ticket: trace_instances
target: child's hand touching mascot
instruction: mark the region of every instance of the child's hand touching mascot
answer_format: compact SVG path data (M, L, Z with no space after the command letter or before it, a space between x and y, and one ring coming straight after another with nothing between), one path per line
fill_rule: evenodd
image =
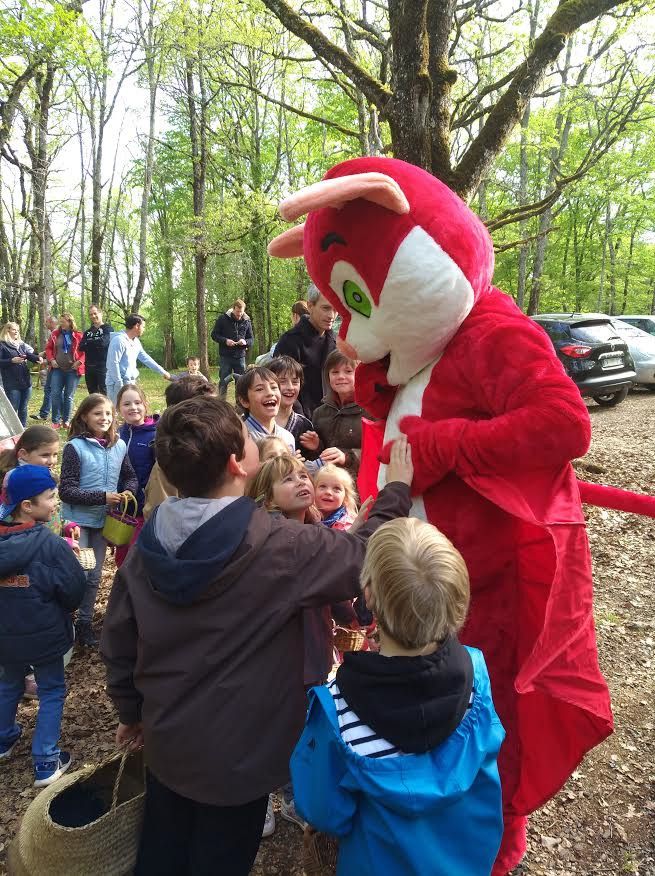
M312 280L343 317L339 344L343 351L362 362L357 371L356 400L381 421L368 428L363 446L361 493L367 496L374 480L383 485L390 442L403 431L411 442L415 469L413 514L433 523L450 538L466 559L471 579L471 610L461 641L482 649L489 667L495 704L507 734L498 761L503 787L505 832L493 873L498 876L514 868L525 851L526 816L557 792L588 750L612 732L609 692L598 667L592 610L591 565L579 490L570 461L586 452L590 438L589 415L576 387L566 375L542 329L522 314L509 297L491 285L494 249L483 223L445 185L421 169L393 159L365 158L345 162L331 169L324 180L287 198L280 207L283 217L292 221L307 213L307 222L280 235L268 248L273 256L304 256Z

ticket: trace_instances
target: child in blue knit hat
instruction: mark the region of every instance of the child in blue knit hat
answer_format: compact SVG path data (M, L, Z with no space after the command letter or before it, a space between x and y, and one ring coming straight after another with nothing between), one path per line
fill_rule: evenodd
M0 763L10 757L21 736L22 729L16 722L18 704L23 694L26 666L33 665L39 693L39 707L32 742L32 754L36 787L45 787L58 779L70 765L71 755L58 747L66 690L63 658L74 642L71 614L80 604L86 585L85 576L69 545L45 526L56 506L56 483L46 466L24 465L11 471L5 479L0 506Z

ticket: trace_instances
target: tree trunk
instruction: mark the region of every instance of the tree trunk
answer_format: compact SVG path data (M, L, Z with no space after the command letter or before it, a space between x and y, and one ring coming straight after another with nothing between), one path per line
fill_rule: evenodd
M609 292L609 299L607 311L609 315L614 316L616 311L616 259L617 251L619 247L619 242L615 246L611 232L608 237L608 248L610 259Z
M198 65L199 94L196 98L195 63L191 58L187 58L185 66L186 74L186 93L189 115L189 124L193 175L192 186L193 190L195 287L198 350L201 371L208 377L209 371L205 298L207 256L205 243L204 214L207 157L206 130L206 101L201 60Z
M626 0L559 0L542 31L524 51L524 61L491 88L471 98L476 113L481 99L495 93L502 95L488 109L483 127L471 143L455 168L451 167L450 144L451 118L451 90L457 76L449 64L450 39L454 21L455 0L387 0L391 41L391 65L390 88L386 84L386 74L376 78L309 20L313 12L300 13L289 0L263 0L264 4L285 27L310 46L318 57L345 76L380 113L382 119L389 124L394 156L429 170L467 200L472 197L510 137L547 72L559 56L571 35L586 24L617 7L626 5ZM472 8L482 14L491 4L470 1L459 5L464 9Z
M152 2L148 9L148 19L144 29L139 18L142 45L146 54L146 63L149 94L149 128L145 156L144 178L142 192L140 213L139 260L139 271L136 287L133 307L135 312L139 312L144 291L147 274L147 238L148 208L151 189L153 172L157 93L159 84L160 66L160 61L155 52L155 9Z
M527 201L528 166L527 145L527 131L530 115L530 105L529 103L522 118L521 127L519 181L519 205L525 205ZM524 310L529 248L529 243L523 243L519 249L517 295L516 302L519 309ZM529 224L523 219L519 224L520 238L525 238Z
M631 231L628 256L624 280L622 300L620 313L625 314L627 306L630 272L632 268L634 252L634 245L636 236L641 222L642 216L639 216L636 221Z
M52 288L51 267L51 243L49 239L49 224L47 218L46 205L47 180L49 164L47 147L49 116L54 80L54 67L48 63L44 74L36 76L35 81L37 96L36 106L37 124L33 158L32 188L34 217L33 230L36 234L38 250L38 274L36 278L35 299L35 307L38 320L38 337L37 344L39 351L44 349L46 337L45 321L47 304L47 290Z
M599 289L597 303L597 311L602 311L605 291L606 267L606 262L609 236L611 232L611 212L609 200L606 205L604 231L601 259L601 266L599 284Z

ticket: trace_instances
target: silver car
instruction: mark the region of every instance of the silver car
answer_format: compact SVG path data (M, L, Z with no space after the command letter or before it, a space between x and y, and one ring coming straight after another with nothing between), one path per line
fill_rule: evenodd
M635 327L652 336L655 336L655 315L622 315L615 318L623 322Z
M627 345L634 362L636 374L635 384L647 386L650 390L655 390L655 336L634 326L621 318L612 318L612 323L614 328Z

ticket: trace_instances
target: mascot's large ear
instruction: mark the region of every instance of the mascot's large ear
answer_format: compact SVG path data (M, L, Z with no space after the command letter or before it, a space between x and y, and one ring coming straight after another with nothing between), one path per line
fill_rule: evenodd
M282 201L279 208L280 215L290 222L311 211L326 207L341 208L349 201L361 198L370 201L398 214L407 214L410 208L406 197L398 183L388 175L377 172L366 172L321 181L302 189Z
M268 254L273 257L284 258L291 258L303 256L303 245L304 223L288 230L279 235L269 242L267 249Z

